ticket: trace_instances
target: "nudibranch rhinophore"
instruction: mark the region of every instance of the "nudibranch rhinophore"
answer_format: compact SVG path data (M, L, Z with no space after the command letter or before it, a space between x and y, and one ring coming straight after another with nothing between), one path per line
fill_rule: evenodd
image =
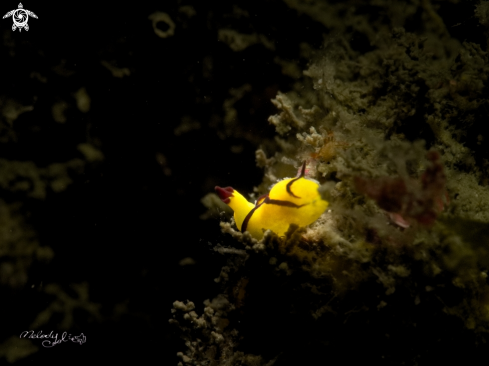
M248 231L255 239L261 239L264 231L268 229L280 236L284 236L290 225L295 224L301 227L309 225L318 219L328 206L328 202L322 198L318 191L319 183L305 177L306 165L304 161L299 177L284 179L274 185L269 193L258 198L255 204L248 202L245 197L231 187L222 188L216 185L215 190L223 202L229 205L234 211L234 218L238 229L242 232Z

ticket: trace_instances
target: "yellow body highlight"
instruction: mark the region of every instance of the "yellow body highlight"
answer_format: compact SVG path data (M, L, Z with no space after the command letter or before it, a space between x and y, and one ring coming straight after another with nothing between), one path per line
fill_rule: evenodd
M247 214L256 206L248 201L247 201L245 197L235 190L233 193L233 197L230 198L230 202L227 204L234 210L234 217L237 227L241 231L242 224Z
M270 230L281 236L285 235L291 223L303 227L309 225L318 219L328 206L328 202L322 199L318 191L319 185L315 182L306 178L302 174L300 177L287 179L278 182L271 190L267 197L263 197L258 200L256 206L249 202L238 192L235 189L229 199L228 205L234 210L234 216L237 227L241 231L247 216L246 229L254 238L259 239L263 237L264 230Z

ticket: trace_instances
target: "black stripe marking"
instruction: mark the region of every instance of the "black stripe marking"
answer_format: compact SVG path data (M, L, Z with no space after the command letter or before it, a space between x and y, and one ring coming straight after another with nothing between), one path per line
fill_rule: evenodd
M268 192L267 194L261 195L256 201L257 204L259 202L262 203L261 200L268 196ZM255 205L256 207L256 204Z
M247 215L243 221L241 229L241 232L245 233L249 220L250 220L252 215L256 210L257 209L267 201L268 196L267 196L262 203L261 203L253 208Z
M291 180L286 186L286 191L293 197L298 198L302 198L298 196L297 196L291 191L291 187L293 183L299 179L304 177L305 174L306 162L305 160L302 166L301 173L297 178Z
M300 208L306 205L307 204L298 205L292 202L283 200L277 200L267 198L269 200L265 199L265 203L288 207L296 208Z
M306 204L298 205L294 203L289 201L281 200L270 199L268 195L266 195L263 202L253 208L247 215L243 221L241 229L241 232L245 232L249 221L251 218L253 214L261 205L265 204L269 204L287 207L296 208L300 208L306 205L308 204Z

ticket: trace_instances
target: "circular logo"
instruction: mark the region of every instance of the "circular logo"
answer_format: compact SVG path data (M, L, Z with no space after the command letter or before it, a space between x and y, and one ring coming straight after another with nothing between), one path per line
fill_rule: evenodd
M28 13L23 9L16 9L13 14L13 21L16 26L20 28L24 27L27 24L28 20Z

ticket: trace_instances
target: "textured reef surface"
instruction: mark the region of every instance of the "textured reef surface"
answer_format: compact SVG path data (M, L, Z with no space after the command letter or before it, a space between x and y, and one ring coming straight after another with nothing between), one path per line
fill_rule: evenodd
M200 309L192 302L175 301L170 322L178 326L186 343L179 365L254 365L351 364L370 361L376 364L431 364L459 360L473 364L481 363L488 350L489 314L489 172L488 129L484 127L489 111L489 67L487 50L488 2L472 5L473 14L460 22L475 22L480 39L461 41L452 35L441 3L424 1L403 3L326 2L289 0L286 5L329 29L321 48L312 52L305 44L302 51L310 56L308 67L295 73L297 80L292 89L279 91L272 101L278 111L267 119L276 129L276 138L256 151L256 164L265 171L261 185L248 189L250 201L267 192L278 179L295 176L302 162L307 161L307 175L321 182L320 193L331 205L315 223L303 229L292 224L284 237L267 230L260 241L238 231L225 206L210 196L203 202L211 209L224 211L220 229L227 235L213 249L229 259L216 281L222 285L221 293L212 295ZM239 52L236 40L229 46ZM257 35L252 42L265 39Z

